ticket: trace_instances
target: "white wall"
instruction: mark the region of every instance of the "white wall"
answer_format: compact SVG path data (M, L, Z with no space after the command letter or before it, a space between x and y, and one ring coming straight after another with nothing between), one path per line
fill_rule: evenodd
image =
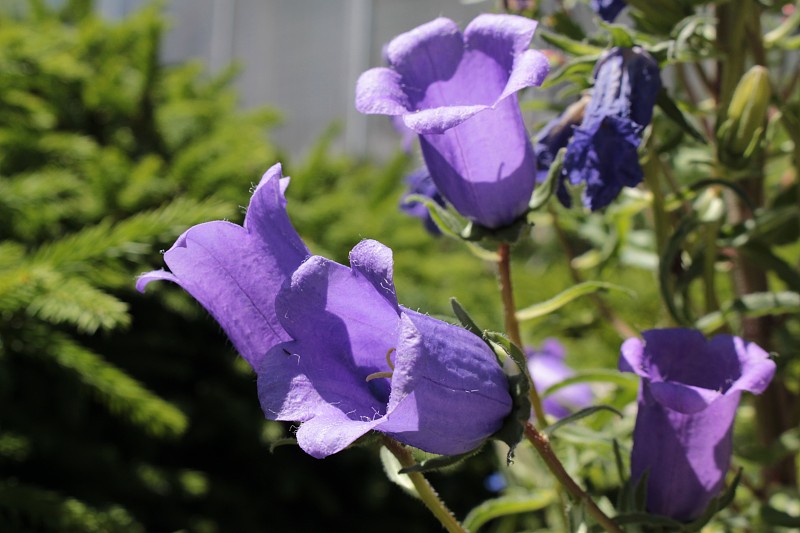
M277 143L293 155L302 154L331 121L338 120L345 126L343 144L350 153L388 154L397 147L397 139L386 117L365 117L356 112L353 106L355 81L362 71L381 64L381 47L394 36L441 15L449 17L464 25L478 14L492 7L492 2L464 5L458 0L167 0L166 10L171 26L163 51L164 62L172 63L195 57L204 60L213 73L234 60L244 67L237 84L245 108L265 104L276 107L284 113L284 124L274 133ZM98 9L108 18L119 18L144 4L146 0L99 0Z

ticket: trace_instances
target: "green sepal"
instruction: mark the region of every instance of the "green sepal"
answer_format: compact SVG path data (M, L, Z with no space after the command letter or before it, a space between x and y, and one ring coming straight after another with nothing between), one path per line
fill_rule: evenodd
M520 373L508 376L509 389L512 399L512 410L503 422L503 426L489 438L501 441L508 445L507 464L511 464L515 448L524 437L524 427L530 418L532 406L530 400L530 377L525 356L516 346L500 333L486 331L482 337L500 358L511 358L519 369Z
M602 21L600 23L600 27L604 29L609 33L610 39L610 46L615 47L632 48L636 44L633 36L628 28L619 24L612 24Z
M545 181L536 186L530 200L529 205L531 211L537 210L546 205L549 200L555 192L558 186L563 169L563 162L566 151L566 146L558 151L550 167Z
M419 194L414 194L406 197L406 202L409 203L417 202L422 204L427 208L432 219L443 234L459 239L461 234L468 225L467 221L455 213L443 207L431 198L427 196Z
M483 332L477 325L465 309L461 305L455 297L451 297L450 300L451 306L456 316L464 328L476 335L482 338Z
M525 232L531 228L533 224L527 221L527 212L506 226L495 228L489 228L471 221L467 223L460 233L460 237L465 240L470 242L485 241L496 243L515 243L520 239Z
M717 513L725 508L733 502L736 490L741 479L742 473L741 467L737 472L732 482L728 487L723 494L715 498L710 502L705 511L699 518L685 525L682 531L689 533L700 532L703 528Z
M600 411L610 411L622 418L623 418L623 414L615 408L608 405L598 405L585 408L560 419L542 430L542 433L549 436L553 435L555 431L564 426L575 422L581 419L592 415Z
M398 471L399 474L406 474L414 472L424 473L444 469L455 466L467 459L475 455L481 451L482 445L477 448L461 454L450 456L441 455L422 460L409 467L403 468Z

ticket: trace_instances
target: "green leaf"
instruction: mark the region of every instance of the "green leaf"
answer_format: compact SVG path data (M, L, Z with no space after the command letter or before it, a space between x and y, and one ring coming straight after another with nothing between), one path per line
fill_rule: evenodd
M465 529L475 533L484 525L494 519L509 515L537 511L543 509L557 501L557 496L554 490L536 489L521 495L511 495L488 500L471 510L462 523Z
M529 205L530 209L533 211L537 210L546 205L556 190L558 186L563 168L563 160L566 152L566 148L562 148L557 153L548 171L547 177L544 183L538 184L534 190Z
M675 288L671 280L671 270L679 259L685 239L699 224L695 217L687 216L680 222L667 242L659 262L659 286L662 298L672 318L680 325L688 325L693 322L689 317L688 304Z
M626 293L631 296L635 296L635 292L628 288L601 281L587 281L569 288L552 298L538 304L533 305L517 311L516 316L519 321L529 320L542 317L559 309L570 302L582 296L594 293L600 291L614 290Z
M619 24L611 24L601 21L599 25L609 33L611 40L610 44L614 47L621 47L630 48L635 45L635 40L627 27Z
M768 505L766 505L760 508L759 514L762 520L767 524L771 526L790 528L800 528L800 516L792 515L774 508Z
M705 137L692 125L663 87L657 95L656 104L664 113L664 114L685 132L700 143L707 144Z
M638 386L638 378L628 374L624 374L616 370L598 369L593 370L579 371L573 375L552 385L543 391L542 396L543 398L551 395L563 388L574 384L592 382L609 383L613 383L627 387L633 387Z
M603 48L595 46L582 42L571 39L563 35L548 31L547 29L540 27L537 30L537 35L547 42L564 51L573 56L584 56L593 55L598 56L604 52Z
M726 319L732 315L737 315L750 318L788 314L800 314L800 293L788 291L783 292L767 292L753 293L743 296L725 304L720 311L707 314L696 321L695 326L706 334L710 333L726 325Z
M794 267L772 252L771 248L757 241L751 241L739 248L740 252L751 259L754 264L758 264L763 270L771 271L786 284L788 288L796 292L800 292L800 272Z
M543 433L547 435L552 435L560 428L566 425L571 424L581 419L592 415L600 411L610 411L622 418L623 418L623 414L613 407L606 405L597 405L582 409L563 418L543 429Z

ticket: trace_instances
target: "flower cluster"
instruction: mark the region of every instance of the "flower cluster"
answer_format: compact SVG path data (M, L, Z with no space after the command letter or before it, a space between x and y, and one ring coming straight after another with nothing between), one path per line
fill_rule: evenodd
M318 459L340 451L372 429L432 453L454 455L473 450L499 429L512 407L508 383L492 351L480 338L465 330L398 305L393 284L391 251L376 241L363 241L350 252L350 269L320 256L312 256L289 221L284 194L289 178L282 178L280 164L268 170L255 190L243 227L224 221L203 223L186 231L164 255L170 271L158 270L140 276L136 287L142 290L153 280L170 280L182 286L216 318L240 353L258 374L258 396L267 419L301 422L297 435L299 446Z

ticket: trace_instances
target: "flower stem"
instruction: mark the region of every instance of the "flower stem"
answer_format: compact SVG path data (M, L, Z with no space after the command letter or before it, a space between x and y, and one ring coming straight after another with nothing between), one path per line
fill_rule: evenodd
M506 331L510 339L520 350L524 350L517 318L512 286L510 260L510 245L507 243L501 243L498 249L498 272L501 295L503 304L505 325ZM547 424L543 408L541 399L532 378L529 381L529 396L537 421L543 426Z
M440 498L438 494L421 472L410 472L406 474L412 482L423 502L444 527L451 533L468 533L466 529L462 526ZM388 437L383 437L383 445L397 458L403 468L407 468L415 465L416 463L408 449L400 443Z
M574 498L585 505L588 513L607 531L613 533L623 533L621 528L598 507L591 498L570 476L554 453L547 437L538 431L528 422L524 430L526 436L542 458L548 468L551 472Z

